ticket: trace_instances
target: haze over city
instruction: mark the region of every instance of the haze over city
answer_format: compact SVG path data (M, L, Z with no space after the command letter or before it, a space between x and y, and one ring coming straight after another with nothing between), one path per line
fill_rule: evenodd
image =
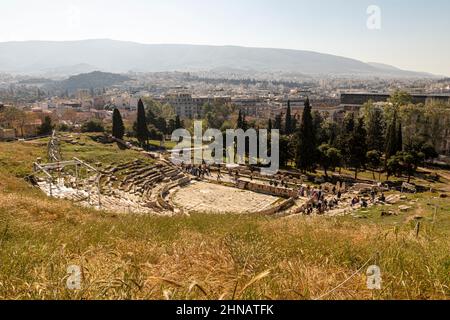
M279 48L306 50L337 55L367 62L375 62L393 65L401 69L445 75L450 75L450 42L446 41L450 27L449 11L450 3L445 0L428 1L422 0L408 1L404 0L396 1L381 0L377 1L356 0L342 1L312 1L284 0L275 2L250 0L185 1L181 0L155 1L132 0L128 1L57 1L45 0L41 1L7 0L1 2L2 16L0 27L0 42L11 41L42 40L62 41L106 38L150 44L181 44L232 45L250 47ZM367 23L371 16L380 19L378 28L368 28ZM377 12L367 10L371 5L380 8L379 17Z

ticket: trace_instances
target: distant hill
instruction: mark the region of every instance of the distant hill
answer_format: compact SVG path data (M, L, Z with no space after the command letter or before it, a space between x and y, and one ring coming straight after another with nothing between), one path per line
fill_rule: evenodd
M70 92L74 92L80 89L96 89L121 84L131 79L127 77L119 74L101 72L99 71L94 71L94 72L72 76L66 80L53 82L49 85L54 89L56 89L64 91L67 90Z
M384 65L369 64L357 60L331 55L307 51L280 49L239 47L233 46L171 45L152 45L110 40L87 40L83 41L59 42L30 41L24 42L10 42L0 43L0 71L15 73L47 73L55 70L58 72L77 67L99 70L106 72L124 73L130 71L152 72L169 71L199 71L222 70L241 70L249 73L256 72L272 72L291 73L309 75L339 75L403 77L431 77L432 75L401 70L393 67L388 68Z
M432 74L421 72L416 72L403 70L399 68L390 65L379 63L372 62L368 62L368 64L378 69L378 70L382 70L385 74L396 76L394 75L400 74L404 75L406 77L410 76L411 77L415 77L419 76L424 77L429 77L434 75L430 75Z
M80 74L85 73L89 73L97 70L99 69L94 66L92 66L87 64L81 63L82 64L68 65L60 66L52 68L45 69L39 72L43 75L47 77L63 77Z

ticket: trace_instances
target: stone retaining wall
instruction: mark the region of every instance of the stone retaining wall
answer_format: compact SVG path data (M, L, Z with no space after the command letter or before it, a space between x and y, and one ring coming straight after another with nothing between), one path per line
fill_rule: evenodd
M238 180L237 186L241 189L253 191L254 192L266 194L279 197L286 198L292 198L297 196L297 192L293 189L287 188L283 188L267 185L249 182L241 180Z

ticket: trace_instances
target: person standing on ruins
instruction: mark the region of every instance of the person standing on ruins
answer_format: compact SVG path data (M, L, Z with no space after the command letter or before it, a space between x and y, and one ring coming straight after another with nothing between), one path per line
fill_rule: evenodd
M220 181L221 179L221 169L219 164L218 166L217 181Z

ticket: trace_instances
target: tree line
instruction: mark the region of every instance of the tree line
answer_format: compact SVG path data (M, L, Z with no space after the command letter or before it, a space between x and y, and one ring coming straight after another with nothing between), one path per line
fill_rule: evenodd
M276 128L281 130L280 149L280 163L285 166L291 163L304 173L314 171L320 166L328 177L328 170L345 167L354 171L356 180L360 171L365 170L371 170L375 181L375 172L386 172L388 180L392 175L400 176L406 172L408 178L408 182L419 166L439 156L436 150L443 132L448 128L450 117L450 106L434 102L427 103L427 105L413 105L411 96L403 92L395 92L386 105L377 105L370 101L364 105L360 112L348 112L342 122L326 119L317 111L313 112L308 98L305 103L301 121L297 126L297 119L292 117L289 103L283 124L280 114L276 118L274 124L270 118L268 128ZM404 140L404 133L408 134Z

